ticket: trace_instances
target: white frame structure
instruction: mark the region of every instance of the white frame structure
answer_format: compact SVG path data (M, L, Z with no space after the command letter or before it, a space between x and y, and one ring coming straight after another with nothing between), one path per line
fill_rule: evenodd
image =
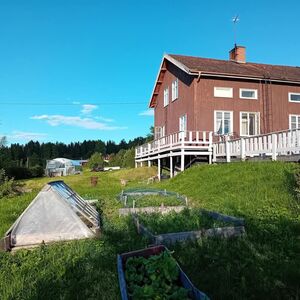
M299 101L291 100L291 96L294 95L296 95L300 97L300 93L290 92L288 94L288 98L289 102L300 103L300 98Z
M176 101L174 100L178 99L178 78L176 78L176 79L172 81L172 101Z
M259 135L260 133L260 112L251 112L241 111L240 114L240 136L244 136L244 137L248 136L252 136ZM250 130L249 117L250 114L254 114L255 116L255 121L256 129L254 134L249 134ZM247 123L248 121L247 128L248 134L246 134L242 133L242 114L247 114Z
M239 91L239 98L242 99L257 100L258 98L258 93L257 89L250 89L244 88L240 88ZM242 94L244 91L249 92L254 92L254 97L248 97L242 96Z
M233 132L233 111L215 110L214 113L214 130L215 134L222 135L224 135L229 134ZM230 121L229 132L225 133L224 131L225 125L224 127L224 122L225 118L224 117L225 113L229 113L230 115ZM221 123L222 121L222 126L223 132L219 133L218 134L217 121L217 113L222 113L222 118Z
M300 128L300 115L293 114L289 114L289 129L291 130ZM292 128L292 118L295 117L296 119L296 127L294 128Z
M164 90L164 107L168 106L169 102L169 87L166 87Z
M214 97L221 98L233 98L233 88L231 87L214 87ZM226 95L226 92L228 92L228 95Z

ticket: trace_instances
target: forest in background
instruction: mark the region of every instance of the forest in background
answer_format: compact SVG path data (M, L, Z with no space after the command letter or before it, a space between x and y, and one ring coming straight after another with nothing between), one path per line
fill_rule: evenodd
M45 143L41 143L37 141L31 141L23 145L21 144L13 144L7 145L6 139L2 138L0 149L0 169L4 169L7 176L19 179L33 177L38 177L43 175L47 160L60 157L77 160L88 159L95 153L100 153L105 158L110 158L110 162L109 165L118 165L122 167L132 167L134 163L134 148L152 139L153 137L153 129L151 128L151 133L144 137L138 137L128 141L122 139L118 144L111 140L105 142L101 140L86 140L82 142L73 142L69 144L65 144L60 142L55 143L49 142Z

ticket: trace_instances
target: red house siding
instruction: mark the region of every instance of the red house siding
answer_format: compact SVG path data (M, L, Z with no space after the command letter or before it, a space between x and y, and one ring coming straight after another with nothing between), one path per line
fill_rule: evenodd
M188 75L169 62L167 65L167 70L164 76L163 82L160 88L159 93L157 97L158 100L155 109L155 125L160 127L165 126L165 134L167 135L179 131L179 119L181 115L187 114L187 126L188 130L193 130L194 126L194 105L193 101L194 95L194 87L195 81L193 77ZM172 101L172 82L178 77L178 99ZM169 86L169 104L164 108L164 89Z
M240 112L260 112L260 133L284 130L289 128L289 114L300 114L300 103L295 103L289 102L288 97L289 92L300 93L300 86L276 83L272 82L267 84L262 81L244 80L202 77L198 78L195 76L189 75L171 63L167 61L167 70L164 76L157 99L157 104L155 108L155 126L165 126L165 134L167 135L179 131L179 117L187 113L187 130L214 131L214 110L233 111L233 132L240 136ZM229 87L233 88L233 98L224 98L214 97L214 87ZM239 94L240 88L253 89L257 90L257 99L240 99ZM172 102L172 81L178 77L178 99ZM164 89L169 86L169 103L167 107L164 107Z

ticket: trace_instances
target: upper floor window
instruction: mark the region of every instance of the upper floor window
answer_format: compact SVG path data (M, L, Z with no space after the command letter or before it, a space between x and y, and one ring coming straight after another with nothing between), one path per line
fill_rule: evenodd
M218 134L222 135L232 133L233 131L233 112L231 111L214 111L214 131Z
M289 93L289 102L299 102L300 104L300 93Z
M165 126L156 126L154 129L154 134L155 140L163 137L164 135L165 137Z
M260 131L259 124L259 113L257 112L241 112L240 115L240 134L241 136L245 136L258 135Z
M258 99L257 94L257 90L255 89L242 89L242 88L238 91L240 91L240 98L243 99Z
M232 98L233 96L233 88L225 87L214 87L214 97L215 97Z
M172 83L172 101L176 100L178 97L178 78L176 78Z
M166 107L169 103L169 88L168 87L164 89L164 107Z
M289 129L298 129L300 126L300 115L289 115Z

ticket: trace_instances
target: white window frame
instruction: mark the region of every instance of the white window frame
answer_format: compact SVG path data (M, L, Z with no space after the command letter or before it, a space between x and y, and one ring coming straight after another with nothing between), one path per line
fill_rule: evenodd
M218 135L225 135L233 133L233 111L214 110L214 133ZM224 113L230 113L230 131L227 133L222 133L218 134L217 131L218 131L217 126L217 113L220 112L222 113L222 128L224 128Z
M169 102L169 87L166 87L164 90L164 107L168 106Z
M291 100L291 95L299 95L300 97L300 93L289 92L288 95L289 102L298 103L300 103L300 101Z
M240 88L239 91L239 95L240 99L246 99L257 100L258 98L258 94L257 89L250 89L244 88ZM254 97L243 97L242 94L243 91L247 91L254 92Z
M296 117L296 128L294 129L299 129L300 127L300 115L293 114L289 114L289 129L292 130L292 117Z
M176 78L176 79L172 81L172 101L176 101L174 100L178 99L178 78Z
M187 133L187 114L184 114L179 117L179 126L180 138L186 137ZM184 119L184 123L183 121Z
M240 114L240 136L244 136L244 137L248 136L252 136L259 135L260 133L260 112L255 112L241 111ZM249 114L255 114L257 119L256 120L257 127L256 129L256 133L254 135L246 134L242 134L242 114L247 114L248 128L248 133L249 131Z
M214 87L214 97L221 98L233 98L233 88L231 87ZM219 95L217 94L219 89L224 89L222 90L226 89L228 90L230 94L229 96L223 95Z
M154 140L156 140L162 138L165 134L165 126L155 126L154 133Z

